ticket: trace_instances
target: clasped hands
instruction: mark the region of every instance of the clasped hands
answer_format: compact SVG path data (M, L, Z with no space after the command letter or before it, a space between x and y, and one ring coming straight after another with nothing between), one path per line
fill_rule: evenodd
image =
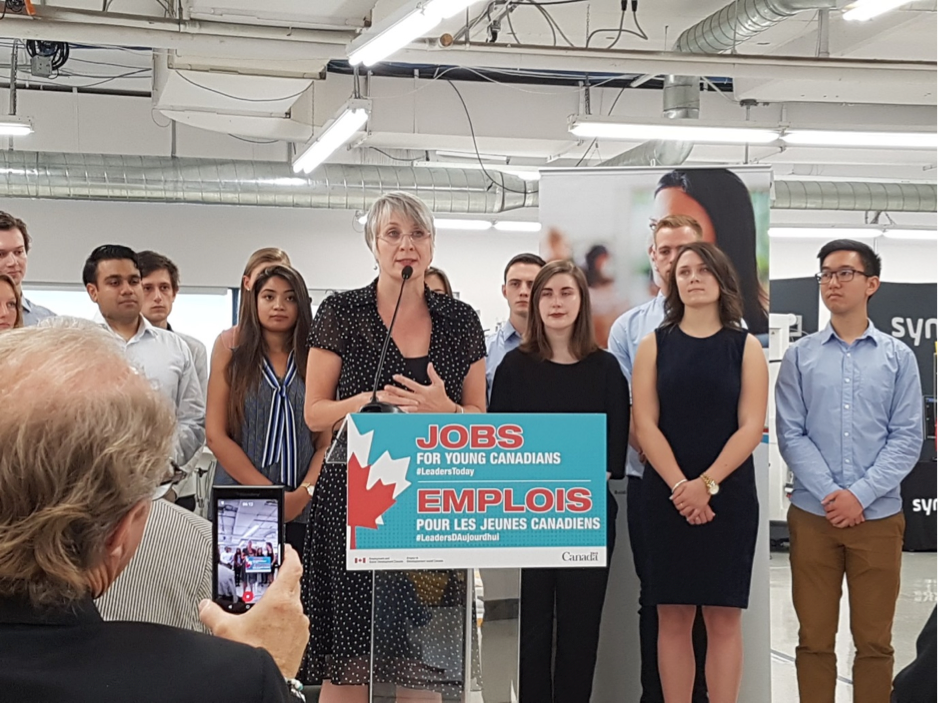
M680 483L673 491L670 498L673 504L680 514L692 525L700 525L710 522L716 516L709 504L710 494L702 479L692 479Z
M408 412L415 413L453 413L456 409L456 404L446 394L445 383L430 362L427 369L431 384L424 385L399 374L393 376L393 380L405 388L387 384L378 394L378 400L395 405Z
M847 489L841 489L831 493L823 499L821 503L825 510L828 521L836 528L844 528L856 526L865 521L862 505L855 495Z

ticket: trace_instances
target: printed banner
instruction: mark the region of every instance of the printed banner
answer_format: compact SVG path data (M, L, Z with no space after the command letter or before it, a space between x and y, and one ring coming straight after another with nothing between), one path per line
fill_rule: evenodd
M352 570L451 569L501 567L591 567L606 566L606 420L602 414L497 414L475 415L431 414L353 414L348 421L348 479L347 568Z

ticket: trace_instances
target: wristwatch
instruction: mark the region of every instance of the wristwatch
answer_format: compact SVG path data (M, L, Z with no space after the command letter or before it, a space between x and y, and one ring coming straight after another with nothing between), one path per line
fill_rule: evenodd
M309 497L312 498L315 492L315 484L309 483L308 482L301 484L301 488L305 489Z
M699 476L704 483L707 489L708 493L712 496L718 494L720 489L720 485L705 474Z

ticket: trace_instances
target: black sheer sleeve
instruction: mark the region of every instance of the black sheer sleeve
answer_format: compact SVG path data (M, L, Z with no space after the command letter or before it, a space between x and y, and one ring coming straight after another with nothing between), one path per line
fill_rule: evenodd
M474 310L470 309L463 326L465 331L465 349L466 361L469 366L486 356L486 348L484 331L480 319Z
M342 312L342 304L338 296L334 294L325 299L320 305L313 321L307 341L308 347L327 350L343 357L349 341L349 324L350 316Z

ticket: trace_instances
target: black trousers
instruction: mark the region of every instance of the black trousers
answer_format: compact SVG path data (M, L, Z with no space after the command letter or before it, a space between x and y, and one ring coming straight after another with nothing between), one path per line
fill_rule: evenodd
M640 639L642 702L664 702L658 666L658 616L656 607L648 603L649 599L644 580L644 563L649 550L654 548L653 540L644 534L640 518L640 494L643 479L629 475L627 493L627 522L635 570L640 582L639 611L639 633ZM692 696L692 702L708 702L705 674L705 664L707 644L706 629L700 608L698 610L692 634L696 665L696 673Z
M550 568L522 570L520 613L519 702L589 702L593 683L603 606L608 578L608 567L590 568ZM607 493L607 565L611 562L615 541L615 524L618 508L615 498Z

